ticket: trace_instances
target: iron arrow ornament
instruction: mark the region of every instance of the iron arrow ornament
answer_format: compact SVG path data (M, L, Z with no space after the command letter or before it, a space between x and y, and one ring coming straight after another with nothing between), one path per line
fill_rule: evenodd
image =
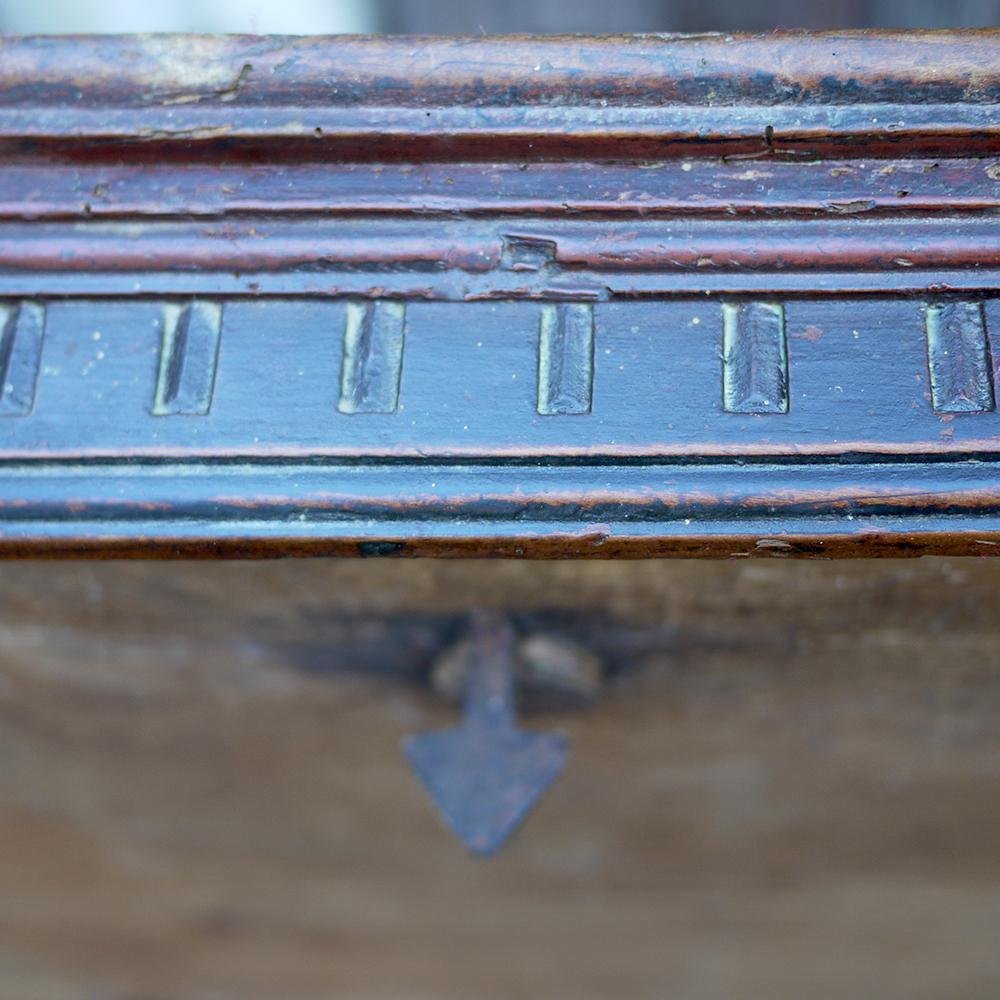
M490 857L504 844L564 768L569 754L568 738L562 733L525 731L517 728L515 701L515 633L509 622L494 615L480 614L473 619L462 723L456 728L416 735L406 740L404 748L409 763L426 788L444 820L472 854Z

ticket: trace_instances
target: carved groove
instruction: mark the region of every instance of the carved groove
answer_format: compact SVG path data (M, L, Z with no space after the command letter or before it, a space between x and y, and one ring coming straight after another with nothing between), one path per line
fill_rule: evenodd
M752 302L737 304L723 304L723 332L724 410L734 413L786 413L788 409L788 365L783 305L775 303Z
M590 412L592 400L593 370L593 307L588 304L559 304L544 306L541 313L538 358L538 390L537 409L540 414L549 415L585 414Z
M210 410L215 379L222 322L222 304L198 299L184 306L170 305L165 306L159 368L152 410L153 415L206 415Z
M928 355L933 410L945 413L965 413L994 411L995 401L990 354L983 308L980 302L961 301L928 305L925 311Z
M29 414L33 407L38 373L40 365L45 323L45 310L43 306L32 303L22 303L14 307L0 306L0 416L23 416Z
M405 304L397 301L378 300L368 303L350 303L347 307L339 411L346 414L367 413L391 413L397 410L401 375L405 318Z

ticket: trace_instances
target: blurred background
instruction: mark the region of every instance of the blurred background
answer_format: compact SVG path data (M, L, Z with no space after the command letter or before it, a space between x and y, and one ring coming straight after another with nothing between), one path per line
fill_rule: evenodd
M1000 23L1000 0L827 0L821 3L786 0L619 0L429 0L144 0L33 0L0 0L0 31L10 33L146 32L337 33L391 33L630 32L764 30L775 27L802 28L916 28L983 27Z

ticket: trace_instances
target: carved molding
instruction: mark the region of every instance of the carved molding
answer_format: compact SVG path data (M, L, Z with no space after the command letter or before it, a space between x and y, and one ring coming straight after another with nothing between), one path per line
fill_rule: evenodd
M238 554L312 552L606 555L987 552L1000 547L1000 420L995 405L1000 249L1000 33L943 33L924 35L773 35L769 37L463 40L166 38L6 39L0 77L0 552Z

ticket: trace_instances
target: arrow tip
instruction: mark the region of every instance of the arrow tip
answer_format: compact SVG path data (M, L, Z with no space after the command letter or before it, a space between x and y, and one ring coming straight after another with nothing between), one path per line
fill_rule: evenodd
M405 752L412 767L427 789L444 819L471 853L488 857L496 852L524 819L564 767L568 756L568 741L563 734L508 730L484 740L464 728L413 736L405 742Z

